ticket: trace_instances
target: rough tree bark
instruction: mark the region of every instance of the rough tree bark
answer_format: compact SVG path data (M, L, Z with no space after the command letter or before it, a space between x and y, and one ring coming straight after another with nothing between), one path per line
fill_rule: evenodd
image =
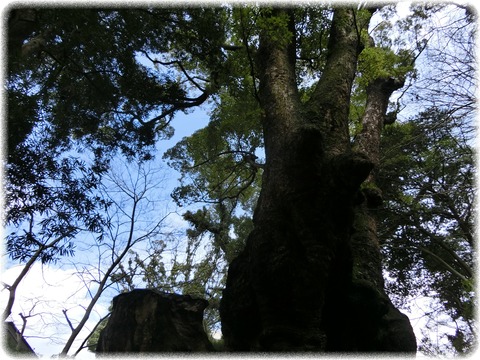
M259 54L260 99L264 114L263 122L266 159L261 192L254 216L254 229L248 238L245 250L231 263L220 309L226 349L233 351L416 351L415 339L408 319L394 308L383 290L379 251L374 224L366 209L365 196L361 194L360 185L368 177L377 160L372 152L361 144L352 150L348 129L348 116L350 97L358 56L362 48L359 32L368 25L369 13L363 15L361 24L354 9L340 8L335 10L331 31L326 66L309 102L302 105L298 96L295 73L295 47L293 13L287 9L275 9L269 16L288 16L292 37L287 45L274 40L267 31L261 35ZM390 94L376 98L373 85L369 97L371 110L367 110L364 122L376 127L379 115L383 121ZM394 340L399 333L406 339L400 344Z

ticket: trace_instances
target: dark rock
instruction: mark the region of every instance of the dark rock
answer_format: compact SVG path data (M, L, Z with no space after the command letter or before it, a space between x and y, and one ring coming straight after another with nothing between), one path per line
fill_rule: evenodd
M96 350L97 353L152 352L200 352L213 351L213 347L204 331L203 324L203 312L208 304L207 300L193 298L187 295L181 295L165 293L153 290L136 289L130 292L119 295L113 299L113 310L107 325L101 332Z
M4 332L6 349L10 354L14 355L29 356L29 355L35 357L36 355L34 351L23 336L16 327L13 322L4 322Z

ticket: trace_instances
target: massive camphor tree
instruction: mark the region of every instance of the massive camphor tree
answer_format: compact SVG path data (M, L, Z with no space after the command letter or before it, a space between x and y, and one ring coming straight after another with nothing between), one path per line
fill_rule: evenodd
M372 9L335 9L331 25L324 68L307 101L301 102L295 71L296 50L294 11L286 9L264 10L261 15L268 26L260 33L258 54L259 101L262 112L265 159L262 187L253 219L254 227L247 240L244 251L231 263L220 309L223 333L227 348L234 350L286 351L293 350L370 351L416 351L416 342L409 321L389 301L384 292L379 246L374 219L368 208L378 206L380 193L375 186L373 170L378 161L379 139L391 93L402 86L404 79L393 74L371 79L367 87L367 101L360 134L355 143L351 144L349 130L349 112L351 95L360 53L366 46L373 46L366 34ZM361 186L366 180L368 191L362 191Z

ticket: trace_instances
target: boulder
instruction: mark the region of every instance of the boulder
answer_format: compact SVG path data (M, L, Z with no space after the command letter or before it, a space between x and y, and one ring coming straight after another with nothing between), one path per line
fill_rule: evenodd
M202 352L213 351L213 347L209 341L203 327L203 312L209 303L202 299L195 299L188 295L180 295L145 289L137 289L130 292L118 295L113 300L113 311L106 326L101 332L96 350L97 353L122 353L195 352Z

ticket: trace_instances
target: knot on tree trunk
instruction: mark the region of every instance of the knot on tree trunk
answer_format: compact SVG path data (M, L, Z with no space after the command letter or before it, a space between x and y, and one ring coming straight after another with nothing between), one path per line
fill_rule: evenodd
M353 192L357 191L362 182L366 180L374 166L374 164L369 157L361 152L352 152L335 156L331 161L332 170L335 175L332 179L337 182L336 186L343 185L342 187Z
M121 294L113 299L113 310L107 325L101 332L96 349L97 353L154 352L193 352L212 351L213 349L203 328L203 312L209 303L205 300L193 298L187 295L179 295L144 289L137 289L127 293Z

